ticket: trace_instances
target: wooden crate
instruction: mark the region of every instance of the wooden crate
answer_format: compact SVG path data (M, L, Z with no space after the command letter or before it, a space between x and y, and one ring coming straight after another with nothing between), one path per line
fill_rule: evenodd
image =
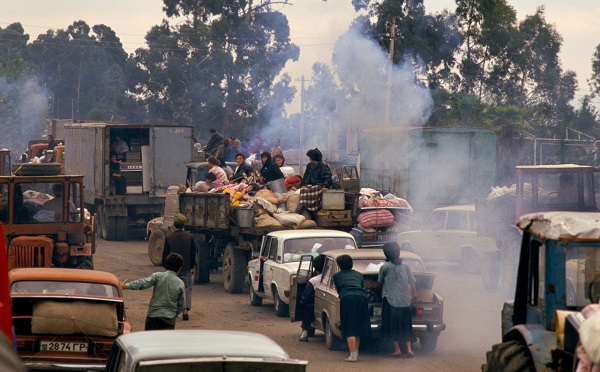
M350 226L352 223L352 212L348 210L339 211L335 210L322 210L317 213L316 224L321 227L344 226Z

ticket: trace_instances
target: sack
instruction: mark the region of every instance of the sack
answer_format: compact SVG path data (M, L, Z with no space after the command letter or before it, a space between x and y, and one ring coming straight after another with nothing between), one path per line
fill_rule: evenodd
M286 213L277 213L272 216L277 219L283 226L287 227L296 228L302 224L305 220L304 216L299 214L288 212L284 212Z
M281 227L282 225L278 220L268 214L261 214L263 215L255 216L254 221L254 226L257 227L265 227L274 226Z
M255 197L259 198L259 197L264 199L275 205L279 205L281 203L281 199L277 196L277 194L267 189L260 189L255 195Z
M366 228L384 227L388 227L394 225L394 216L389 210L385 209L376 209L374 210L365 211L360 213L357 219L358 223L359 223Z
M52 301L39 301L33 305L31 324L31 332L34 334L75 334L92 335L108 337L115 337L118 333L118 324L116 303L101 303L81 301L64 302Z

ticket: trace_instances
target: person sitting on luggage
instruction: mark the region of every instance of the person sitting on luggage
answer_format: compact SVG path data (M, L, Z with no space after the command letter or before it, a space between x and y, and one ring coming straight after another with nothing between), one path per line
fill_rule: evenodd
M318 148L309 150L306 154L310 160L306 167L300 186L300 202L294 213L302 214L305 209L309 211L312 218L322 207L322 193L330 189L333 183L331 170L328 165L322 162L322 154Z
M235 161L237 165L232 176L230 178L231 182L237 183L246 180L250 179L254 173L254 169L249 165L245 161L246 159L243 153L240 152L235 155Z
M283 179L284 175L277 165L272 161L271 154L265 151L261 155L261 160L263 165L260 171L261 177L261 182L264 186L269 182L279 179Z

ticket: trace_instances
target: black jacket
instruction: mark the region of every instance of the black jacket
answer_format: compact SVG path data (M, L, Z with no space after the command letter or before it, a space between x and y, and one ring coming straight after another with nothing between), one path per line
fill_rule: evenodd
M239 166L235 169L235 173L233 175L232 181L235 182L239 183L239 181L243 180L244 176L249 177L253 174L254 170L251 166L244 162Z
M285 178L279 167L272 161L271 154L268 152L263 152L261 155L261 161L263 156L267 155L267 159L262 168L260 172L265 184L271 181Z
M330 168L325 164L321 162L317 164L310 162L306 167L303 178L301 182L301 186L312 185L319 185L326 188L331 188L333 182L332 179L332 174Z
M182 270L189 270L195 267L196 261L196 247L190 233L182 230L175 230L166 236L163 251L163 265L165 265L168 254L173 252L181 254L183 258L183 263Z

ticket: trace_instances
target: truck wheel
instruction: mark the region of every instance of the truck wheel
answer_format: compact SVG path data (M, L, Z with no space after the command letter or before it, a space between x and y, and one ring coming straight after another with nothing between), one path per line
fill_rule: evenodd
M483 256L482 262L481 275L483 283L485 289L493 289L497 288L500 274L497 264L500 258L500 255L496 253L488 253Z
M82 269L93 270L93 261L92 257L78 257L77 261L77 265L76 268L78 269Z
M106 223L104 214L104 206L102 205L98 205L96 209L96 223L97 233L100 238L104 239L104 233L106 230Z
M287 317L289 314L289 305L283 302L279 296L277 288L273 288L273 297L275 312L278 317Z
M127 235L127 217L110 217L115 219L116 230L115 233L115 240L118 241L122 241L126 239Z
M333 329L330 322L329 318L327 318L324 323L325 325L325 339L326 345L329 350L341 350L347 345L342 339L338 337L333 333Z
M435 350L437 346L438 336L436 335L428 335L430 336L420 337L419 339L421 350L425 352L431 352Z
M104 214L105 228L104 227L103 235L103 239L106 241L115 241L117 236L117 219L116 217L112 217L106 216L105 212Z
M233 294L241 293L245 283L246 271L246 261L244 253L241 249L236 249L231 243L226 246L223 258L223 266L224 286L225 292Z
M252 285L251 280L249 283L249 292L250 302L251 306L261 306L262 304L262 297L258 296L255 292Z
M196 263L194 277L194 283L210 283L210 246L206 240L205 235L199 234L193 234L193 238L196 246Z
M154 265L159 266L163 265L162 258L166 234L162 229L155 229L150 235L148 242L148 254L151 261Z
M490 372L510 371L533 372L536 370L534 364L533 359L529 350L525 343L520 341L511 341L493 345L491 352L487 352L487 366L482 367Z
M481 266L481 263L476 253L470 248L464 248L461 253L460 263L459 263L463 271L470 274L479 274Z

